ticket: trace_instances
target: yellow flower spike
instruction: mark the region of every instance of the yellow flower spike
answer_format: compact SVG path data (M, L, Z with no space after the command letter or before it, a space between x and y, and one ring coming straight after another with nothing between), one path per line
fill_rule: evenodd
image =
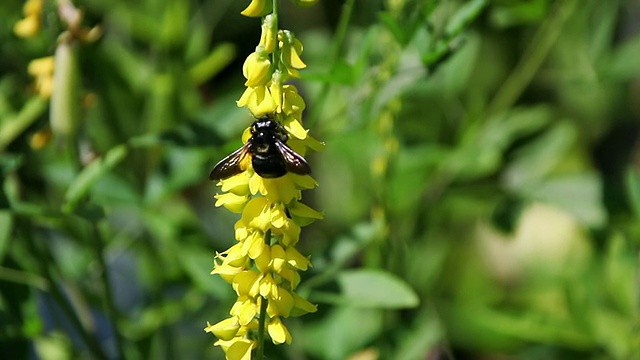
M213 325L209 324L205 329L206 332L210 332L214 334L218 338L222 340L230 340L235 337L238 332L240 325L238 321L238 318L234 316L230 318L225 319Z
M246 59L243 65L243 74L247 80L245 86L253 87L266 85L271 77L271 63L266 52L262 49L256 49L256 52L251 53Z
M252 0L250 4L240 13L243 15L249 17L261 17L271 13L272 9L272 0Z
M266 330L275 344L291 343L291 335L280 318L316 311L316 307L294 293L301 280L300 271L308 269L311 265L310 261L293 247L300 239L301 227L321 218L321 213L299 202L303 190L317 187L317 182L309 175L303 176L288 172L276 178L263 178L255 172L252 166L252 156L245 156L239 165L240 174L219 181L223 194L216 195L216 206L224 206L232 211L242 213L235 225L235 237L238 242L229 252L217 255L215 270L223 275L231 284L238 297L230 312L239 327L230 319L219 323L221 338L216 344L225 351L227 359L250 359L252 349L257 349L256 354L263 355L263 345L253 342L259 334L255 329ZM303 45L291 32L278 29L278 13L266 15L277 8L272 1L252 0L242 14L249 16L263 16L259 46L248 56L243 65L246 89L237 101L237 106L246 108L258 119L268 118L277 121L288 135L287 145L303 157L307 149L319 149L323 144L311 137L301 123L306 104L294 85L284 85L292 77L299 77L299 70L307 67L301 58ZM245 145L252 136L248 127L241 136ZM313 0L295 0L302 5L310 5ZM209 324L206 330L212 333L215 326Z
M232 212L237 213L241 213L244 207L249 200L249 196L247 195L240 196L230 192L229 193L217 194L213 197L217 200L215 204L216 207L223 206Z
M263 47L265 52L272 53L275 49L277 36L275 23L277 19L273 14L268 14L264 19L262 25L261 39L258 45Z
M279 318L273 318L267 326L267 330L274 344L280 344L285 343L290 344L292 340L291 335L288 330Z

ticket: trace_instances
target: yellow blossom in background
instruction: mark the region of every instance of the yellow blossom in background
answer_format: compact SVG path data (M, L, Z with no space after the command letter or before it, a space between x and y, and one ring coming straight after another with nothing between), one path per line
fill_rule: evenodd
M20 37L27 38L36 36L40 30L42 21L42 0L27 0L23 7L24 18L20 20L15 24L13 29L15 34Z
M38 93L41 97L48 98L51 96L53 87L53 79L55 59L53 56L49 56L32 60L29 64L27 70L30 75L35 78L35 87Z
M276 344L291 344L293 337L282 319L317 311L316 306L294 292L301 280L299 272L307 270L311 265L311 261L294 247L300 240L301 228L322 217L321 213L302 203L302 190L313 189L318 183L310 176L290 173L274 178L263 178L253 170L249 155L238 165L242 172L217 182L223 193L215 195L217 205L242 215L235 225L235 245L216 256L212 273L220 276L231 285L237 296L237 300L229 312L230 317L204 328L220 339L214 344L223 348L227 359L250 359L253 350L261 354L265 334ZM320 150L323 144L310 136L302 124L302 117L306 104L294 85L286 83L289 79L300 76L299 71L307 66L300 58L304 47L291 31L277 29L277 14L271 12L275 4L270 0L253 0L241 14L248 16L262 16L261 37L255 51L247 56L243 66L246 89L237 102L238 107L245 107L257 118L267 117L277 122L287 135L287 146L300 155L304 155L308 149ZM247 142L252 135L248 128L243 135L243 142Z

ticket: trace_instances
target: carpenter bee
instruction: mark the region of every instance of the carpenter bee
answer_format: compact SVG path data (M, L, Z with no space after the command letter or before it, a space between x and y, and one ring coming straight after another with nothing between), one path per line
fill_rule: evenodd
M251 160L254 171L263 178L278 178L289 172L301 175L309 174L311 170L305 159L287 146L288 136L285 130L276 120L269 116L265 116L255 121L250 128L251 135L246 144L217 163L208 177L212 180L222 180L245 171L240 164L247 155L251 156Z

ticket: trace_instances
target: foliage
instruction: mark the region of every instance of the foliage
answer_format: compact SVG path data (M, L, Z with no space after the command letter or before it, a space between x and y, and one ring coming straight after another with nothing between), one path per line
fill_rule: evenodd
M640 206L639 131L640 35L635 28L640 12L637 2L584 0L386 0L323 1L303 9L281 0L281 22L305 43L305 64L298 86L307 103L305 126L327 146L310 158L319 187L304 196L325 216L302 233L299 251L310 256L315 267L306 272L297 292L318 305L318 312L286 323L295 340L290 347L266 348L271 359L422 359L427 358L640 359L640 320L638 310L638 262ZM243 91L242 63L259 37L259 21L239 15L249 0L74 1L85 12L83 27L101 26L103 33L97 41L78 44L65 87L53 87L56 106L37 94L26 68L31 60L53 55L58 35L68 27L55 15L54 2L45 2L42 31L30 39L16 37L12 26L23 17L21 0L0 1L0 270L0 349L10 358L26 358L35 352L39 358L220 358L222 354L205 331L206 320L225 319L236 296L220 278L209 275L215 254L234 244L233 224L238 217L214 206L217 188L206 179L213 163L239 147L239 134L253 119L235 103ZM74 121L69 133L59 133L59 121Z

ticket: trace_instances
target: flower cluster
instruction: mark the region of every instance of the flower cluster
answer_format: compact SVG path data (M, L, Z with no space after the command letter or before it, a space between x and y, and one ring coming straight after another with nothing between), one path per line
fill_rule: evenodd
M294 292L300 281L299 271L304 271L312 264L295 247L300 237L301 227L321 218L322 214L301 203L301 190L314 188L317 184L311 176L288 173L279 178L262 178L251 168L251 160L242 166L246 171L218 182L223 193L216 195L216 206L223 206L233 212L242 214L235 226L236 245L221 253L217 253L213 274L217 274L232 285L238 297L230 312L230 317L213 325L209 324L204 330L212 333L219 339L215 344L225 351L227 359L250 359L253 350L261 347L262 337L266 331L274 344L291 343L292 337L281 319L316 311L316 306ZM247 57L243 67L246 89L238 101L238 106L247 108L257 118L267 115L279 122L289 135L287 145L303 156L308 148L319 150L323 144L310 136L302 124L302 115L306 104L294 86L285 82L291 78L300 76L298 71L306 66L301 59L302 43L289 31L278 29L276 13L271 0L255 0L241 13L247 16L262 17L262 35L256 50ZM242 137L246 143L251 135L248 127Z

